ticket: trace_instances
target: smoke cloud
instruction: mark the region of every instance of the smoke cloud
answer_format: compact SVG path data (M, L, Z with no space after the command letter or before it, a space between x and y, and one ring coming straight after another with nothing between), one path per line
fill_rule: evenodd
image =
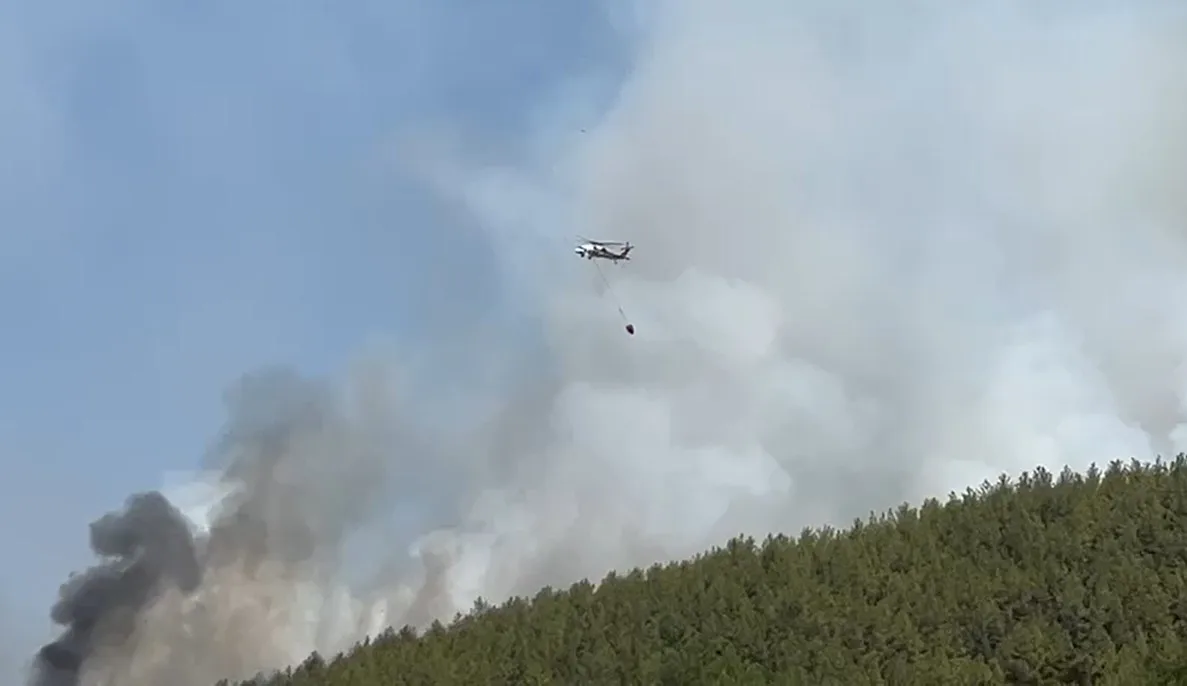
M467 209L501 246L509 284L539 313L549 353L537 372L505 392L494 418L470 435L449 437L411 420L404 381L366 367L332 388L277 371L247 379L230 397L230 420L211 465L214 497L184 508L198 530L192 544L158 496L151 523L129 513L106 520L112 544L95 551L118 556L63 592L65 635L42 654L44 663L80 667L65 683L206 684L300 661L313 649L332 653L387 625L446 619L481 595L490 601L618 568L693 554L736 533L796 532L1044 464L1050 469L1187 450L1187 37L1182 10L1140 1L1112 10L1082 3L909 2L881 9L851 2L674 1L631 4L620 16L635 44L633 68L608 111L593 123L585 92L549 106L519 159L494 169L449 151L418 149L411 161L435 192ZM607 269L613 292L568 247L574 233L634 242L633 262ZM384 532L379 578L346 591L351 537L369 529ZM383 518L409 501L435 511L396 527ZM638 330L633 338L622 331L618 301ZM475 359L492 359L490 343L475 347Z
M184 592L192 592L200 584L201 574L188 522L161 494L154 492L132 496L122 512L108 514L91 524L90 541L94 554L109 560L71 578L61 589L61 597L50 613L54 622L67 627L62 636L39 651L39 684L72 685L78 683L77 674L85 658L103 653L105 646L120 646L132 635L136 620L157 595L170 585Z

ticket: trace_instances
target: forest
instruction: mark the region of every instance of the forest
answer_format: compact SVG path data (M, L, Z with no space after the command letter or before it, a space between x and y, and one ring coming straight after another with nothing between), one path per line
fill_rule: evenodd
M1118 462L1080 474L1067 469L1057 476L1042 468L948 497L869 516L843 529L811 529L758 541L740 536L693 559L615 574L492 606L480 600L471 613L420 632L393 629L338 656L313 655L301 665L247 682L256 686L541 685L625 685L764 684L862 686L866 685L1063 684L1125 686L1187 684L1187 457L1170 460Z

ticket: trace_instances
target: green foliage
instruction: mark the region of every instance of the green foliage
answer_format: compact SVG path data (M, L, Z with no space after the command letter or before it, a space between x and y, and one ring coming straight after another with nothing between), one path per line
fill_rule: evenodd
M259 682L269 686L530 685L727 685L950 686L989 684L1121 686L1187 684L1187 458L1182 455L1171 463L1112 463L1104 474L1095 468L1082 475L1065 470L1058 478L1040 468L1012 483L1007 479L915 508L906 506L843 530L806 530L796 538L775 535L760 543L741 537L695 559L608 577L598 586L582 581L563 591L545 588L532 599L514 599L496 607L480 601L471 615L423 633L392 630L329 662L315 654L300 666Z

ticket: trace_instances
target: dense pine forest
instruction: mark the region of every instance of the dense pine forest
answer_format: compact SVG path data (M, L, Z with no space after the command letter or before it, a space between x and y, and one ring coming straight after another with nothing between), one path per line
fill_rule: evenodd
M253 682L270 686L525 685L771 684L860 686L865 685L1083 684L1123 686L1187 683L1187 540L1187 457L1168 462L1116 464L1082 474L1065 471L1057 477L1042 469L978 489L871 517L844 530L805 530L797 536L773 536L762 542L742 537L697 558L537 593L493 608L480 602L472 613L418 635L410 629L390 632L329 660L315 654L300 667Z

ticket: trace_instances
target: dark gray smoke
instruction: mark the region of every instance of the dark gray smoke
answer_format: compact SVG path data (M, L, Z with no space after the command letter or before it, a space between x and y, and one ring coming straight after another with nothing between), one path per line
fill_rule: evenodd
M192 531L180 512L160 493L148 492L130 497L123 511L108 514L90 524L90 546L104 561L82 573L73 576L61 587L60 598L50 612L54 622L65 627L61 637L39 649L34 670L33 686L73 686L80 683L80 673L87 661L105 646L119 645L131 635L136 617L165 588L174 587L188 593L197 588L202 578Z
M349 598L337 616L320 592L336 572L346 540L372 516L378 497L383 495L389 459L417 443L389 407L383 370L371 367L361 371L341 394L332 386L280 367L244 375L226 394L227 421L208 458L214 493L197 514L157 491L134 496L123 512L109 514L91 525L92 548L104 562L65 583L52 619L67 628L60 637L37 652L33 686L152 685L195 686L227 678L243 678L296 661L340 635L352 639L373 627L365 608L355 610Z

